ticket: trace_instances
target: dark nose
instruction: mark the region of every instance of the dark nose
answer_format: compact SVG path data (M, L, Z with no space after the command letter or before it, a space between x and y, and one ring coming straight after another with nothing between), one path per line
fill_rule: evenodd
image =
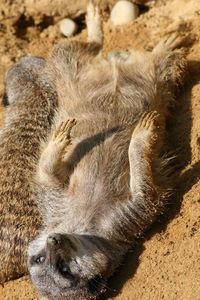
M45 251L46 249L46 261L50 263L51 266L55 266L56 264L58 249L59 251L62 246L61 239L61 235L59 234L52 234L47 237L46 246Z
M62 249L63 251L67 251L69 254L73 249L73 251L77 251L77 248L74 240L70 234L69 235L67 234L54 233L54 234L49 235L47 239L46 246L46 250L51 252L54 251L59 250L57 249Z

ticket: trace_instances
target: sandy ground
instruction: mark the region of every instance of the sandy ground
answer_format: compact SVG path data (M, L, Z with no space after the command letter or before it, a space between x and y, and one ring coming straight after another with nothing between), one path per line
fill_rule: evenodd
M200 299L200 149L200 29L200 0L158 0L154 6L150 9L142 7L140 17L133 22L123 27L114 27L108 19L110 7L114 1L101 1L101 11L104 22L104 30L105 38L103 51L105 55L111 50L133 48L149 50L164 36L177 30L187 37L186 46L189 63L190 76L184 88L177 99L178 107L173 111L168 123L169 139L178 156L179 166L177 170L177 191L170 206L166 212L157 222L133 251L128 255L123 264L108 283L108 292L101 299L131 300L162 299L173 300L171 299L196 300ZM0 97L3 93L3 81L5 70L21 56L27 54L46 56L53 44L62 38L58 28L58 21L64 16L71 16L77 20L80 29L75 38L79 40L86 40L84 16L86 1L57 1L57 5L53 5L49 0L33 2L26 0L18 0L11 4L5 4L13 1L0 0ZM15 281L11 281L0 287L0 300L6 299L33 300L39 299L28 277L28 275ZM3 126L4 110L1 106L0 111L0 125Z

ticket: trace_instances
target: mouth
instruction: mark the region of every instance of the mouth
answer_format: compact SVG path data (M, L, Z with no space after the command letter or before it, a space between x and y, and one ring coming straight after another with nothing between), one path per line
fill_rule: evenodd
M96 276L89 280L88 283L88 292L93 295L94 295L94 297L103 293L106 291L105 285L105 281L101 275L96 275Z

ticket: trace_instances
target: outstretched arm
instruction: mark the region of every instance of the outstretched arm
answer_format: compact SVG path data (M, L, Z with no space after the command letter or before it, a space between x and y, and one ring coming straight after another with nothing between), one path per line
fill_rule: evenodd
M134 237L141 235L148 226L152 223L156 216L160 211L164 203L164 197L165 191L160 187L156 185L154 173L158 163L159 163L159 154L163 143L164 119L155 111L150 111L143 115L136 128L134 129L129 147L130 183L130 197L124 202L117 207L114 213L112 212L108 226L105 230L106 237L114 241L117 240L131 242Z
M72 119L73 120L67 120L66 122L62 122L55 131L48 142L47 146L43 151L40 158L37 171L36 180L41 184L48 187L59 187L63 182L63 184L67 182L69 178L70 174L70 166L64 165L63 162L63 158L67 148L71 143L71 138L70 136L71 130L76 123L76 120Z

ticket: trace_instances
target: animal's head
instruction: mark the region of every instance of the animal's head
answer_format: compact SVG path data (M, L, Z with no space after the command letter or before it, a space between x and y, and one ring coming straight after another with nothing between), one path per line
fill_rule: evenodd
M29 56L25 56L20 58L18 62L13 66L8 69L5 75L5 83L6 89L5 93L3 97L3 103L5 106L10 104L14 102L16 98L17 99L20 99L27 96L27 91L33 84L38 78L38 77L42 70L45 66L46 63L44 59L40 57ZM26 88L23 87L26 86Z
M92 236L82 235L53 234L48 236L42 235L30 244L28 252L28 266L32 281L43 299L93 299L105 290L105 281L107 277L112 270L113 260L111 247L104 239Z

